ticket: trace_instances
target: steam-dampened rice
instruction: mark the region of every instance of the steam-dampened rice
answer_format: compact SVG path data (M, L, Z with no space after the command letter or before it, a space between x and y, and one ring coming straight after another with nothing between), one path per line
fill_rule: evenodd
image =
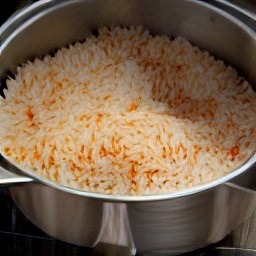
M256 96L248 82L238 75L234 69L215 59L207 52L201 51L184 39L179 37L172 41L167 36L153 36L146 30L139 26L126 28L116 27L100 29L98 37L92 36L83 43L78 43L59 50L54 57L47 56L42 59L38 58L19 67L15 79L8 78L7 82L8 90L4 91L6 98L0 98L1 107L0 150L5 156L13 159L18 163L59 184L93 192L118 195L136 195L159 194L180 190L209 182L228 173L245 161L255 149L256 135Z

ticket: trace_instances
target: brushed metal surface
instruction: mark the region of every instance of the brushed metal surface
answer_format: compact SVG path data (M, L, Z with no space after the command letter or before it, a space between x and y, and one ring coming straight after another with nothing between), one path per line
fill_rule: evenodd
M175 255L194 250L219 241L251 215L256 206L256 197L251 193L223 185L209 191L176 199L172 199L156 202L111 203L79 196L63 192L38 183L28 183L9 189L11 196L27 218L49 235L56 238L73 244L92 247L102 243L110 243L128 247L132 256L137 251L141 255ZM112 214L108 214L111 210L116 211Z
M233 180L237 176L244 173L247 169L255 163L256 154L251 160L233 173L207 185L176 194L151 197L113 197L83 192L61 187L35 176L41 183L25 183L18 187L14 187L9 189L11 195L24 214L36 225L48 234L63 241L85 246L97 246L105 242L110 242L129 247L131 255L135 253L135 248L141 255L174 255L193 250L218 241L250 216L255 208L255 195L246 189L223 183L230 180L240 183L240 179ZM78 40L83 40L97 28L106 25L143 25L152 32L173 36L180 35L185 37L202 48L208 50L217 57L238 68L251 82L255 87L256 83L256 42L255 33L241 22L221 11L199 1L179 0L181 1L169 0L75 0L71 1L51 1L49 6L45 0L36 13L33 8L33 16L24 11L24 16L29 15L27 21L21 13L10 27L5 25L1 46L0 71L0 77L4 78L9 71L15 72L17 65L36 56L41 56L55 49ZM250 189L254 187L253 170L245 172L251 177L243 180L243 186L247 187L250 180Z
M197 249L220 240L237 226L245 219L249 217L253 210L255 209L256 197L245 192L239 191L225 186L221 186L216 189L195 195L188 196L183 198L151 203L141 203L129 206L129 218L135 246L140 253L140 251L145 255L175 255L187 251L191 251L195 249L194 245L197 244Z
M103 208L103 202L84 197L81 197L60 191L38 183L29 183L9 189L11 196L17 205L28 219L34 224L51 236L60 240L74 244L92 247L99 233L102 222Z

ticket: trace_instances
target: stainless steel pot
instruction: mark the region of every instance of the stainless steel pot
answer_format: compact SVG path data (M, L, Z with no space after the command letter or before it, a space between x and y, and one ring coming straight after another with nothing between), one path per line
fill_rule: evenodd
M132 197L112 196L86 192L60 186L27 171L1 156L0 161L0 183L4 185L20 184L9 188L10 194L27 218L52 237L74 244L99 248L102 243L128 247L132 255L137 251L143 255L174 255L194 250L220 240L251 215L256 201L256 153L247 162L226 176L208 184L183 191L164 195ZM249 15L218 1L209 1L205 2L188 0L78 0L60 1L42 0L24 9L9 19L1 28L2 32L1 37L0 77L5 78L8 72L14 72L18 64L34 57L43 55L77 40L82 40L96 28L107 25L143 25L152 32L171 36L182 35L200 47L209 51L217 57L238 68L252 84L256 86L256 34L253 30L256 26L255 15ZM215 5L227 9L232 15L213 6ZM235 16L243 17L244 21L239 20Z

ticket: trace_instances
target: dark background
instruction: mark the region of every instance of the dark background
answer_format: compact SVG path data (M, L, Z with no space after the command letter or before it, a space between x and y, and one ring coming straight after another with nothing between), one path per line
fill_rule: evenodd
M0 24L1 24L7 20L7 18L17 10L23 7L36 1L36 0L1 0L0 3Z

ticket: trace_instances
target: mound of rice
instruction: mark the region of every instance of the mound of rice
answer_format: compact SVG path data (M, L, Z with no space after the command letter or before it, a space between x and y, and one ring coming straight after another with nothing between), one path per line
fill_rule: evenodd
M1 98L0 150L2 154L58 184L92 192L117 195L137 195L160 194L180 190L207 183L228 173L245 161L255 151L256 133L256 94L246 80L239 76L234 69L215 59L207 52L203 52L181 37L171 40L165 36L153 36L146 30L139 26L126 28L116 27L100 29L97 37L91 36L83 43L78 43L59 50L54 57L47 56L42 59L38 58L19 67L15 79L8 78L5 93L6 98Z

